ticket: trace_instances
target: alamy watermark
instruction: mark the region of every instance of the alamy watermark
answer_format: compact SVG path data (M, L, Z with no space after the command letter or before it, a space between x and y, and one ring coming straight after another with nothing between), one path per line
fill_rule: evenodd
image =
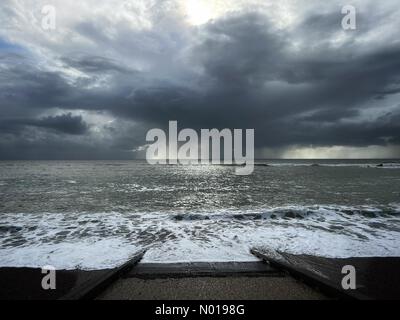
M56 6L47 4L42 7L41 10L42 17L41 20L41 25L42 29L47 31L56 29L57 15ZM344 15L341 21L341 25L344 30L357 30L357 14L356 9L353 5L349 5L344 5L341 9L341 13Z
M350 265L345 265L342 269L341 273L345 275L342 279L341 285L344 290L356 290L356 270L354 266Z
M354 6L350 5L345 5L344 7L343 5L341 12L344 16L342 19L341 24L343 29L347 31L348 30L356 30L357 28L357 24L356 9Z
M41 273L46 275L42 278L41 285L43 290L55 290L56 288L56 271L55 267L48 265L47 266L43 266L41 269Z
M43 6L41 11L42 15L41 24L42 29L47 31L56 29L56 19L57 17L56 10L55 6L51 5L46 5L44 6Z
M196 130L190 129L184 129L178 132L178 125L177 121L170 121L168 136L163 129L152 129L146 134L146 142L153 142L153 144L149 145L146 152L146 159L149 164L180 164L184 165L191 164L215 164L236 165L235 173L238 175L250 175L254 169L254 129L245 129L245 153L243 154L244 148L243 133L243 129L236 129L232 130L228 129L219 130L215 129L201 129L200 139Z

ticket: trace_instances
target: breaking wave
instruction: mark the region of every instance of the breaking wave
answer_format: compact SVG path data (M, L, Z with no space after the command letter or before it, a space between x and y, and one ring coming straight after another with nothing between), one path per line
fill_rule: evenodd
M394 256L400 254L400 205L393 204L388 206L291 206L244 211L238 211L226 209L215 212L167 213L152 212L148 213L120 213L116 212L100 213L18 213L2 214L0 225L0 266L37 267L49 264L59 269L99 269L113 267L123 262L139 249L148 248L144 261L149 262L218 261L250 261L256 259L248 252L251 246L266 246L270 248L295 253L315 254L333 257L368 256Z
M334 213L339 215L348 216L359 215L372 218L377 217L386 217L400 215L400 207L393 205L393 206L383 207L373 207L369 206L361 207L335 206L319 206L297 207L283 207L266 210L257 213L253 212L241 213L237 213L229 212L213 214L190 213L184 214L184 213L173 215L172 219L176 221L214 220L249 220L272 219L276 219L280 218L285 219L305 219L311 215L326 214L330 214Z
M313 162L314 163L306 162L273 162L269 163L255 163L255 166L266 167L354 167L367 168L390 169L400 169L400 162L379 162L373 163L369 162L363 163L353 163L351 162L347 163L343 162L339 163L335 163Z

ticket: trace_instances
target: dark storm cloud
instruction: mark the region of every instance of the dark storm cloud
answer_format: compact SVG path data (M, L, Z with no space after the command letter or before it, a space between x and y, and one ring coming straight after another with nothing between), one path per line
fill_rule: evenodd
M400 92L400 46L393 41L375 46L373 41L367 46L357 41L357 37L366 36L379 21L379 17L360 14L360 30L350 31L342 42L334 41L342 36L341 21L342 15L338 12L320 14L313 12L291 29L278 29L264 14L250 13L231 15L211 22L199 29L195 42L188 48L185 62L190 61L190 80L185 83L157 77L157 69L150 74L133 70L116 60L96 55L64 56L59 60L65 68L73 68L87 75L71 79L57 71L45 71L21 57L2 57L0 77L0 117L38 119L34 120L2 121L0 132L17 135L28 126L56 131L60 134L79 135L87 133L88 126L83 118L69 114L44 118L39 115L48 109L82 110L106 112L119 120L132 121L141 124L131 141L128 135L116 135L118 124L101 129L114 137L113 147L128 151L144 143L145 131L152 127L166 128L170 120L178 120L180 127L201 128L256 128L256 147L285 147L293 145L306 146L359 146L400 144L400 131L399 112L386 113L382 118L374 111L375 117L362 118L363 112L372 105L379 111L379 105ZM93 41L106 42L111 46L113 41L87 23L76 28ZM84 147L78 141L70 144L77 150L74 155L83 154ZM95 155L118 154L113 151L100 149ZM145 31L146 35L141 38L135 31L139 39L158 39ZM162 50L153 55L162 60ZM46 150L46 143L41 140L41 150ZM123 43L121 34L118 38L118 47ZM57 143L48 142L49 151ZM142 58L147 51L138 49ZM129 46L140 46L139 42L132 42ZM14 145L23 146L23 140ZM0 149L6 150L3 142Z
M4 119L0 120L0 132L7 133L13 133L17 134L23 130L26 126L32 127L41 128L54 131L60 133L74 135L80 135L85 134L88 130L89 126L83 120L81 116L74 116L70 113L56 116L50 116L39 119Z
M33 62L18 55L8 56L0 56L0 62L6 61L0 65L0 81L1 91L0 95L1 99L0 110L1 114L10 116L31 114L39 111L37 109L44 110L66 105L75 99L75 95L74 88L67 83L66 79L56 72L44 71L36 67Z
M126 89L123 83L111 83L109 89L95 85L101 76L107 76L111 72L115 74L122 74L129 73L135 77L136 72L129 69L124 69L108 59L91 56L87 56L83 58L62 58L61 61L83 71L92 73L92 77L79 77L70 82L64 73L42 70L29 60L19 55L0 55L0 85L1 89L0 96L1 101L0 108L0 115L11 117L23 117L27 115L36 115L51 108L94 110L101 110L112 109L113 105L126 102L125 95L129 94L133 88ZM1 64L2 60L6 63Z
M290 39L295 40L296 35L274 29L262 15L248 14L217 21L206 28L203 42L193 50L193 61L197 61L205 73L199 81L199 85L205 88L201 93L173 86L137 91L130 106L119 105L114 112L148 121L154 121L163 126L170 120L178 120L182 126L198 128L217 127L255 128L258 146L278 146L294 144L305 145L349 145L366 146L372 144L384 144L389 140L394 142L399 140L400 126L395 120L387 123L354 121L350 124L343 124L340 120L353 118L359 115L367 103L376 97L378 91L382 96L395 93L385 89L400 79L400 47L373 48L359 55L352 55L354 48L353 40L338 49L324 48L316 50L309 47L313 42L306 42L302 50L292 53ZM339 20L314 19L312 26L321 33L337 32ZM303 22L308 26L309 20ZM310 116L303 115L312 112Z
M70 134L77 135L85 134L88 129L88 125L83 120L81 116L73 116L70 112L69 114L65 114L57 116L50 116L28 123L29 125L50 129L64 133Z

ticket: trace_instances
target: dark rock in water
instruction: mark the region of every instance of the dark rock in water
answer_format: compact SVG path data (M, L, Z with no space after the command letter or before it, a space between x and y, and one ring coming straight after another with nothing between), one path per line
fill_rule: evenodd
M290 211L291 212L286 212L285 215L286 218L295 218L296 217L295 213Z
M278 217L274 214L273 214L269 217L272 219L276 219Z
M237 214L232 217L235 219L241 220L256 219L262 219L262 215L257 213L253 213L255 214Z
M177 215L173 217L174 220L181 221L184 219L183 215Z
M191 220L210 220L210 217L206 215L198 214L185 214L187 215L182 214L178 214L178 215L173 216L173 219L177 221L181 221L186 220L190 221Z
M385 166L381 163L382 164L378 164L377 167L381 167Z
M300 214L292 211L288 211L287 213L286 211L284 217L287 218L296 218L303 219L303 216Z

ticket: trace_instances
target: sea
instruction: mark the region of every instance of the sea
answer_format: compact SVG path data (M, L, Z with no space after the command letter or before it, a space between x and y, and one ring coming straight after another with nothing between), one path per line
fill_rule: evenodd
M127 161L0 161L0 267L38 267L50 265L58 269L77 269L90 270L110 268L120 265L141 249L147 249L143 262L171 263L180 262L254 261L249 248L260 247L298 254L308 254L329 257L400 256L400 160L257 160L253 174L246 176L236 176L234 166L208 165L150 165L141 160Z

